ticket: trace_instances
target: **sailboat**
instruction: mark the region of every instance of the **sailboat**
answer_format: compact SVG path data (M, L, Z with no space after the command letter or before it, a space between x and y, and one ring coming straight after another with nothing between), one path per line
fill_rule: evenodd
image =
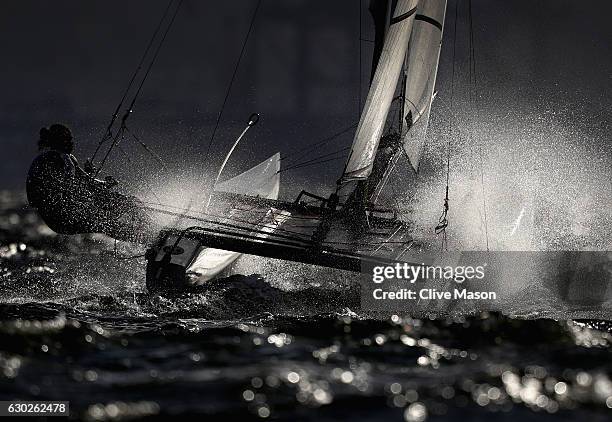
M278 200L280 157L276 155L243 174L221 183L216 184L204 216L194 217L182 216L197 221L194 225L184 228L169 227L162 230L157 241L147 252L147 287L152 291L167 291L180 290L192 284L200 284L219 274L242 253L352 271L360 271L363 263L393 262L401 259L419 243L411 235L409 223L399 220L397 210L380 205L379 198L396 165L403 156L416 173L423 152L439 61L447 0L372 0L370 7L376 28L373 69L369 90L355 133L350 153L334 193L327 197L303 190L293 202ZM393 106L399 107L400 119L390 119Z

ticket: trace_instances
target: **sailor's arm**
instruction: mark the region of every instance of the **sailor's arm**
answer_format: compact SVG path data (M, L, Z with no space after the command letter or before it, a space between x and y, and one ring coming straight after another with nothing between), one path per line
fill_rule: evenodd
M84 169L80 166L76 158L72 155L70 155L70 159L74 165L75 171L82 180L87 180L93 187L98 188L103 188L108 189L114 187L119 183L115 179L108 175L104 180L98 179L94 177Z

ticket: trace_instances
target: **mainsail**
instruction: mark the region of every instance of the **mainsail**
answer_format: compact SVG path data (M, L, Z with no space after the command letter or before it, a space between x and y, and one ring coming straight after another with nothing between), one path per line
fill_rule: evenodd
M371 173L374 160L396 89L398 80L401 73L416 12L418 0L399 0L396 7L387 32L384 44L355 136L350 155L343 177L342 182L366 179Z
M411 36L406 69L406 80L404 98L404 123L402 129L402 138L405 150L412 166L417 172L424 145L435 85L441 47L442 35L447 0L420 0Z

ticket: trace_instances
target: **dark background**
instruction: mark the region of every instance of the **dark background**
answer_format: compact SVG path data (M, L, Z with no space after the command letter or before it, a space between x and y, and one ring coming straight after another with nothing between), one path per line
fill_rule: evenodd
M427 221L436 219L442 199L445 146L449 135L453 141L454 213L462 212L461 203L473 201L479 190L474 188L480 169L474 164L482 158L489 207L503 202L513 210L499 219L509 225L527 196L538 190L541 198L558 198L563 207L574 200L573 214L592 214L595 207L609 208L611 185L610 119L612 64L611 2L604 0L573 1L547 0L473 0L473 12L477 72L476 103L468 104L467 62L468 52L467 1L459 1L456 39L454 35L455 1L449 1L437 89L439 94L433 108L430 132L420 177L424 195L421 210ZM244 170L280 150L283 155L347 127L358 121L360 86L362 99L366 97L372 48L371 41L359 42L360 8L357 0L263 0L214 143L212 157L204 163L205 151L256 4L255 0L236 0L231 2L186 0L129 120L129 127L160 154L170 169L164 173L136 144L124 144L132 164L117 150L107 169L132 190L142 190L143 178L161 191L185 186L191 196L209 179L251 112L261 112L262 120L229 163L228 175ZM96 145L167 3L163 1L11 1L2 1L0 17L0 50L3 56L0 78L0 139L2 150L0 189L23 189L26 171L35 153L39 127L62 121L72 127L77 143L77 155L83 161ZM282 174L283 196L290 197L304 185L314 190L332 186L342 170L341 160ZM373 28L365 0L361 2L362 37L372 40ZM315 155L351 145L351 131ZM453 60L455 64L454 90L450 88ZM519 193L506 193L525 185Z

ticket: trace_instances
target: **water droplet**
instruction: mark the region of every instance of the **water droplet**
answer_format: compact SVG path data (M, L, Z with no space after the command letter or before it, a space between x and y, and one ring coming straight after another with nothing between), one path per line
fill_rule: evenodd
M389 388L390 388L391 393L395 394L399 394L401 392L402 388L401 384L397 383L392 383Z
M427 409L421 402L417 402L412 404L405 410L404 415L404 419L408 422L423 422L427 417Z
M245 390L242 395L244 400L247 401L252 401L255 397L255 395L253 391L251 390Z
M556 394L561 395L565 394L567 391L567 384L564 382L557 382L554 386L554 390Z
M352 382L354 378L354 376L352 372L350 371L344 371L341 375L341 381L346 384L348 384Z
M268 407L266 406L262 406L258 408L257 412L258 416L262 418L266 418L270 416L270 411Z
M287 376L287 378L289 382L294 384L299 382L300 378L299 374L295 372L289 372Z

